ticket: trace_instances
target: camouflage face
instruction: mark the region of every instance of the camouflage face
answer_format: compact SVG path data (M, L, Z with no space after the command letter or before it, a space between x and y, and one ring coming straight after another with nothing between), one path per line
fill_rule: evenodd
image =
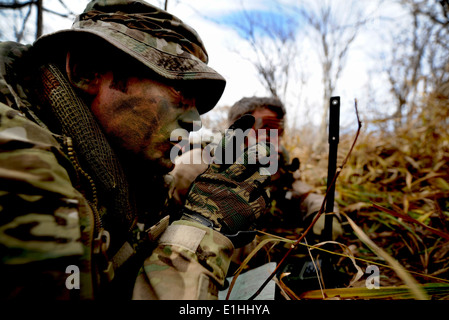
M282 137L284 129L283 119L279 119L276 113L269 109L256 109L252 114L255 119L255 125L253 126L254 132L257 132L257 137L259 140L263 140L273 143L277 153L279 149L278 139Z
M172 170L174 165L170 159L170 152L175 143L170 140L172 131L182 128L188 130L192 127L193 121L200 121L200 117L195 106L195 99L163 83L145 78L130 77L127 81L126 90L121 90L112 85L113 79L112 73L108 73L99 78L100 87L92 105L92 111L108 137L117 147L130 153L139 160L143 160L146 164L144 168L151 164L155 164L159 170L166 171Z
M89 3L84 12L78 16L71 30L64 30L39 38L35 44L37 50L48 50L48 48L66 46L68 42L76 38L70 35L85 33L93 34L105 40L120 50L142 63L156 73L166 79L194 82L190 87L197 96L197 105L200 113L204 113L213 108L221 96L225 86L225 79L213 69L207 66L208 56L205 48L199 36L193 29L171 14L148 4L143 1L131 0L96 0Z

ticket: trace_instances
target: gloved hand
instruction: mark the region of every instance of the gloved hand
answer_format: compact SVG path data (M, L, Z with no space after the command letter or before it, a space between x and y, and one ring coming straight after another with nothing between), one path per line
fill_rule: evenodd
M236 134L252 127L254 123L254 116L243 116L232 125L223 137L214 154L214 160L205 172L197 177L192 184L186 199L182 220L194 220L214 229L229 237L237 247L243 244L238 234L247 231L258 217L265 212L270 202L265 187L269 182L270 176L268 172L263 171L261 157L268 157L270 153L270 146L265 143L259 143L249 147L245 150L241 150L240 146L235 146ZM232 149L233 161L228 161Z

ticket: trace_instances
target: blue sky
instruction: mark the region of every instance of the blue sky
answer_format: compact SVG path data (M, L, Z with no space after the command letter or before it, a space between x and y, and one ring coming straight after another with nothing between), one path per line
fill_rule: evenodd
M284 33L292 32L297 33L297 30L300 26L300 20L290 20L289 23L285 23L286 16L283 12L275 9L273 10L263 9L259 9L236 11L231 12L215 17L213 20L220 24L226 25L232 28L241 25L247 30L249 24L248 17L251 17L254 29L255 35L262 37L268 37L272 36L264 26L265 25L278 25ZM242 38L248 40L248 34L239 28L235 28L238 34Z

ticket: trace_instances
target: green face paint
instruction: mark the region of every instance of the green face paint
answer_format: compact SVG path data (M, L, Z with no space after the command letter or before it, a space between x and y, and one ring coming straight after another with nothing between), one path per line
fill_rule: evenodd
M99 90L92 103L92 110L109 139L118 151L126 153L129 158L133 158L147 166L155 167L159 170L167 172L172 169L174 165L170 159L170 150L176 144L170 138L172 132L177 129L187 129L192 127L192 122L200 119L195 104L195 98L186 98L182 93L163 83L149 79L132 77L128 78L127 90L125 92L110 85L113 78L111 74L106 74L101 79Z

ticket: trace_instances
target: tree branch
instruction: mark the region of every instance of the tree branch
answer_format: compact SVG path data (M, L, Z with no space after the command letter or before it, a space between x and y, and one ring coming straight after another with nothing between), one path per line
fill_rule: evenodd
M4 3L0 2L0 9L17 9L32 5L37 3L37 1L35 0L31 0L31 1L20 3L16 2L12 3Z

